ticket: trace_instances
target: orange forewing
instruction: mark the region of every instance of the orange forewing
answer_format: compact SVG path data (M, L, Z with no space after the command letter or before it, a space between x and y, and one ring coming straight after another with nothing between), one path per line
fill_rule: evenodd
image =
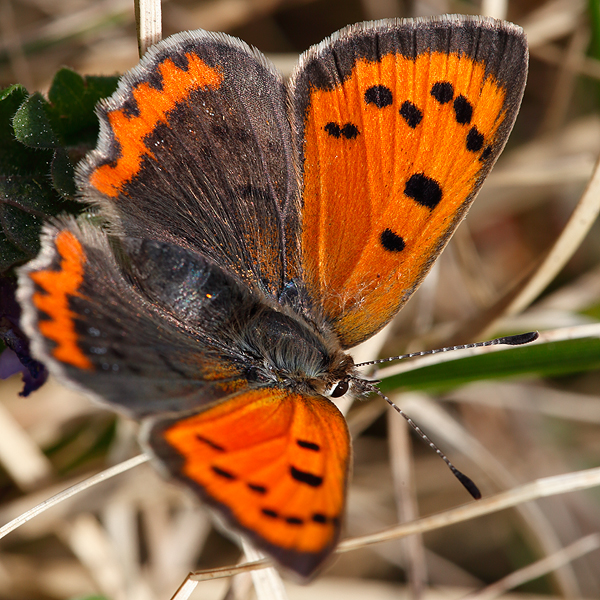
M345 501L345 493L349 466L350 440L345 420L334 404L322 397L304 395L277 388L269 388L245 392L194 416L155 425L150 438L153 451L176 472L177 476L198 489L203 497L231 524L245 532L256 544L278 557L279 561L300 573L311 574L333 548L338 540Z
M31 273L30 277L37 286L37 290L33 293L32 300L35 307L41 314L38 326L41 333L57 345L50 352L57 360L85 370L93 369L93 365L77 344L77 335L73 319L77 316L69 307L69 297L76 295L83 280L85 254L80 242L71 232L64 230L57 235L55 243L60 268L50 268Z
M332 90L312 89L305 120L303 238L304 266L311 296L320 299L327 318L332 321L345 346L349 348L369 336L391 318L419 283L469 205L492 147L505 143L495 137L505 117L505 90L493 76L486 73L486 66L464 55L437 52L420 54L415 60L391 53L376 61L358 59L349 77Z

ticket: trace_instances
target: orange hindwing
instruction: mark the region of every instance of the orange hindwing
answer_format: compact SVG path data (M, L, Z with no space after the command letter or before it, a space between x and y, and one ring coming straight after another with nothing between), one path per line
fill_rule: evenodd
M218 508L229 524L245 533L253 542L276 557L280 563L305 576L311 575L335 546L339 537L345 502L345 491L349 466L350 440L345 420L333 403L323 397L303 395L276 388L269 388L241 393L201 413L189 417L157 422L150 432L151 449L171 472L197 490L207 503Z

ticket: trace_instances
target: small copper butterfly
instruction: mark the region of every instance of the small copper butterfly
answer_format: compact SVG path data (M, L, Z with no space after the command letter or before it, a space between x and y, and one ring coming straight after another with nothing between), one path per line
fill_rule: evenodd
M347 27L306 52L287 83L262 54L228 35L199 31L176 34L151 48L139 65L122 77L117 93L97 107L101 126L98 144L77 169L81 200L90 206L95 218L63 218L46 227L41 254L21 270L19 295L35 354L58 377L143 423L141 440L162 469L194 490L224 523L270 555L279 565L308 580L337 546L342 524L352 448L345 419L331 400L346 395L360 396L372 390L345 351L372 336L391 320L419 285L466 212L507 140L520 104L527 72L527 47L520 27L486 18L447 16L442 18L369 22Z

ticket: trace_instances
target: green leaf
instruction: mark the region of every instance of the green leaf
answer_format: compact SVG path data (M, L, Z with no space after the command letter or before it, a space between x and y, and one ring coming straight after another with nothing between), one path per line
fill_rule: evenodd
M10 168L10 164L21 164L26 162L32 150L20 143L16 140L12 124L12 118L18 109L28 97L28 93L24 87L19 85L14 85L0 91L0 168L2 173L6 173Z
M48 113L52 126L59 136L63 145L70 147L87 146L89 150L95 146L99 128L95 108L99 100L112 94L116 88L118 81L117 77L83 77L70 69L64 68L56 73L48 95L50 105Z
M14 118L19 113L21 133L26 134L28 120L47 122L44 112L44 99L39 95L31 97L22 86L12 86L0 92L0 273L33 257L39 248L40 217L46 217L58 214L64 206L58 194L51 187L49 173L53 153L53 149L35 149L31 146L48 143L42 139L32 140L30 145L23 144L17 137L13 129Z
M20 84L14 84L0 90L0 102L4 102L8 98L13 98L13 101L17 101L11 114L13 114L16 110L29 95L25 87Z
M0 177L0 198L3 197L26 212L34 214L38 216L53 216L61 212L63 208L61 199L48 182L49 178L46 174L33 174L29 175L12 175L4 178ZM51 162L48 160L48 169L50 169Z
M37 254L40 248L39 236L42 225L42 220L35 216L28 214L13 206L5 204L0 207L0 222L4 234L7 240L14 244L18 249L27 254L31 258Z
M385 378L380 385L382 392L401 389L424 390L439 392L478 380L530 375L547 376L557 376L586 371L600 369L600 339L594 338L579 339L545 343L540 343L479 355L419 368L414 370Z
M10 182L6 189L3 188L3 178L14 176L21 177L35 173L48 173L53 153L51 149L41 150L35 150L22 143L17 139L13 127L13 120L16 114L30 98L26 90L21 86L14 85L0 92L0 202L3 196L11 196L11 190L17 184L14 180Z
M53 186L62 196L67 198L74 197L76 193L76 187L74 177L74 167L65 149L59 148L55 151L51 166L51 171Z
M49 107L48 103L41 94L36 92L27 99L19 108L15 114L13 120L13 126L16 138L23 144L31 148L42 149L55 148L59 145L59 141L51 126L47 113Z
M0 92L0 222L2 259L0 266L0 273L34 256L39 249L39 235L43 220L63 212L78 213L84 206L70 200L76 193L73 164L94 146L97 132L97 120L94 114L94 106L99 94L113 87L114 78L108 78L109 84L105 83L104 78L92 78L91 90L86 80L71 71L63 69L53 93L58 102L57 106L50 104L39 94L29 95L22 86L12 86ZM74 148L63 146L62 133L73 133ZM71 90L70 105L67 101L67 89ZM80 134L78 139L75 133L77 129Z
M28 260L30 256L16 248L7 238L3 231L0 229L0 272L3 272L16 265L23 263Z

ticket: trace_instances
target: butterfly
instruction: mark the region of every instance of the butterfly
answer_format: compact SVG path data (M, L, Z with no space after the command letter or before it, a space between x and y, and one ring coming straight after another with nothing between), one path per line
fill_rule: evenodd
M151 48L138 66L123 76L115 95L99 104L100 135L97 146L77 168L80 199L91 209L81 218L62 217L45 228L41 253L19 273L23 322L36 354L56 377L141 422L141 442L163 471L191 488L227 527L243 536L288 571L307 581L316 574L335 548L341 533L351 461L351 441L346 422L332 399L368 394L374 387L361 376L346 351L377 333L410 298L459 224L505 144L521 103L527 69L527 46L521 28L488 18L445 16L440 18L367 22L345 28L305 52L287 83L262 54L234 37L199 30L177 34Z

